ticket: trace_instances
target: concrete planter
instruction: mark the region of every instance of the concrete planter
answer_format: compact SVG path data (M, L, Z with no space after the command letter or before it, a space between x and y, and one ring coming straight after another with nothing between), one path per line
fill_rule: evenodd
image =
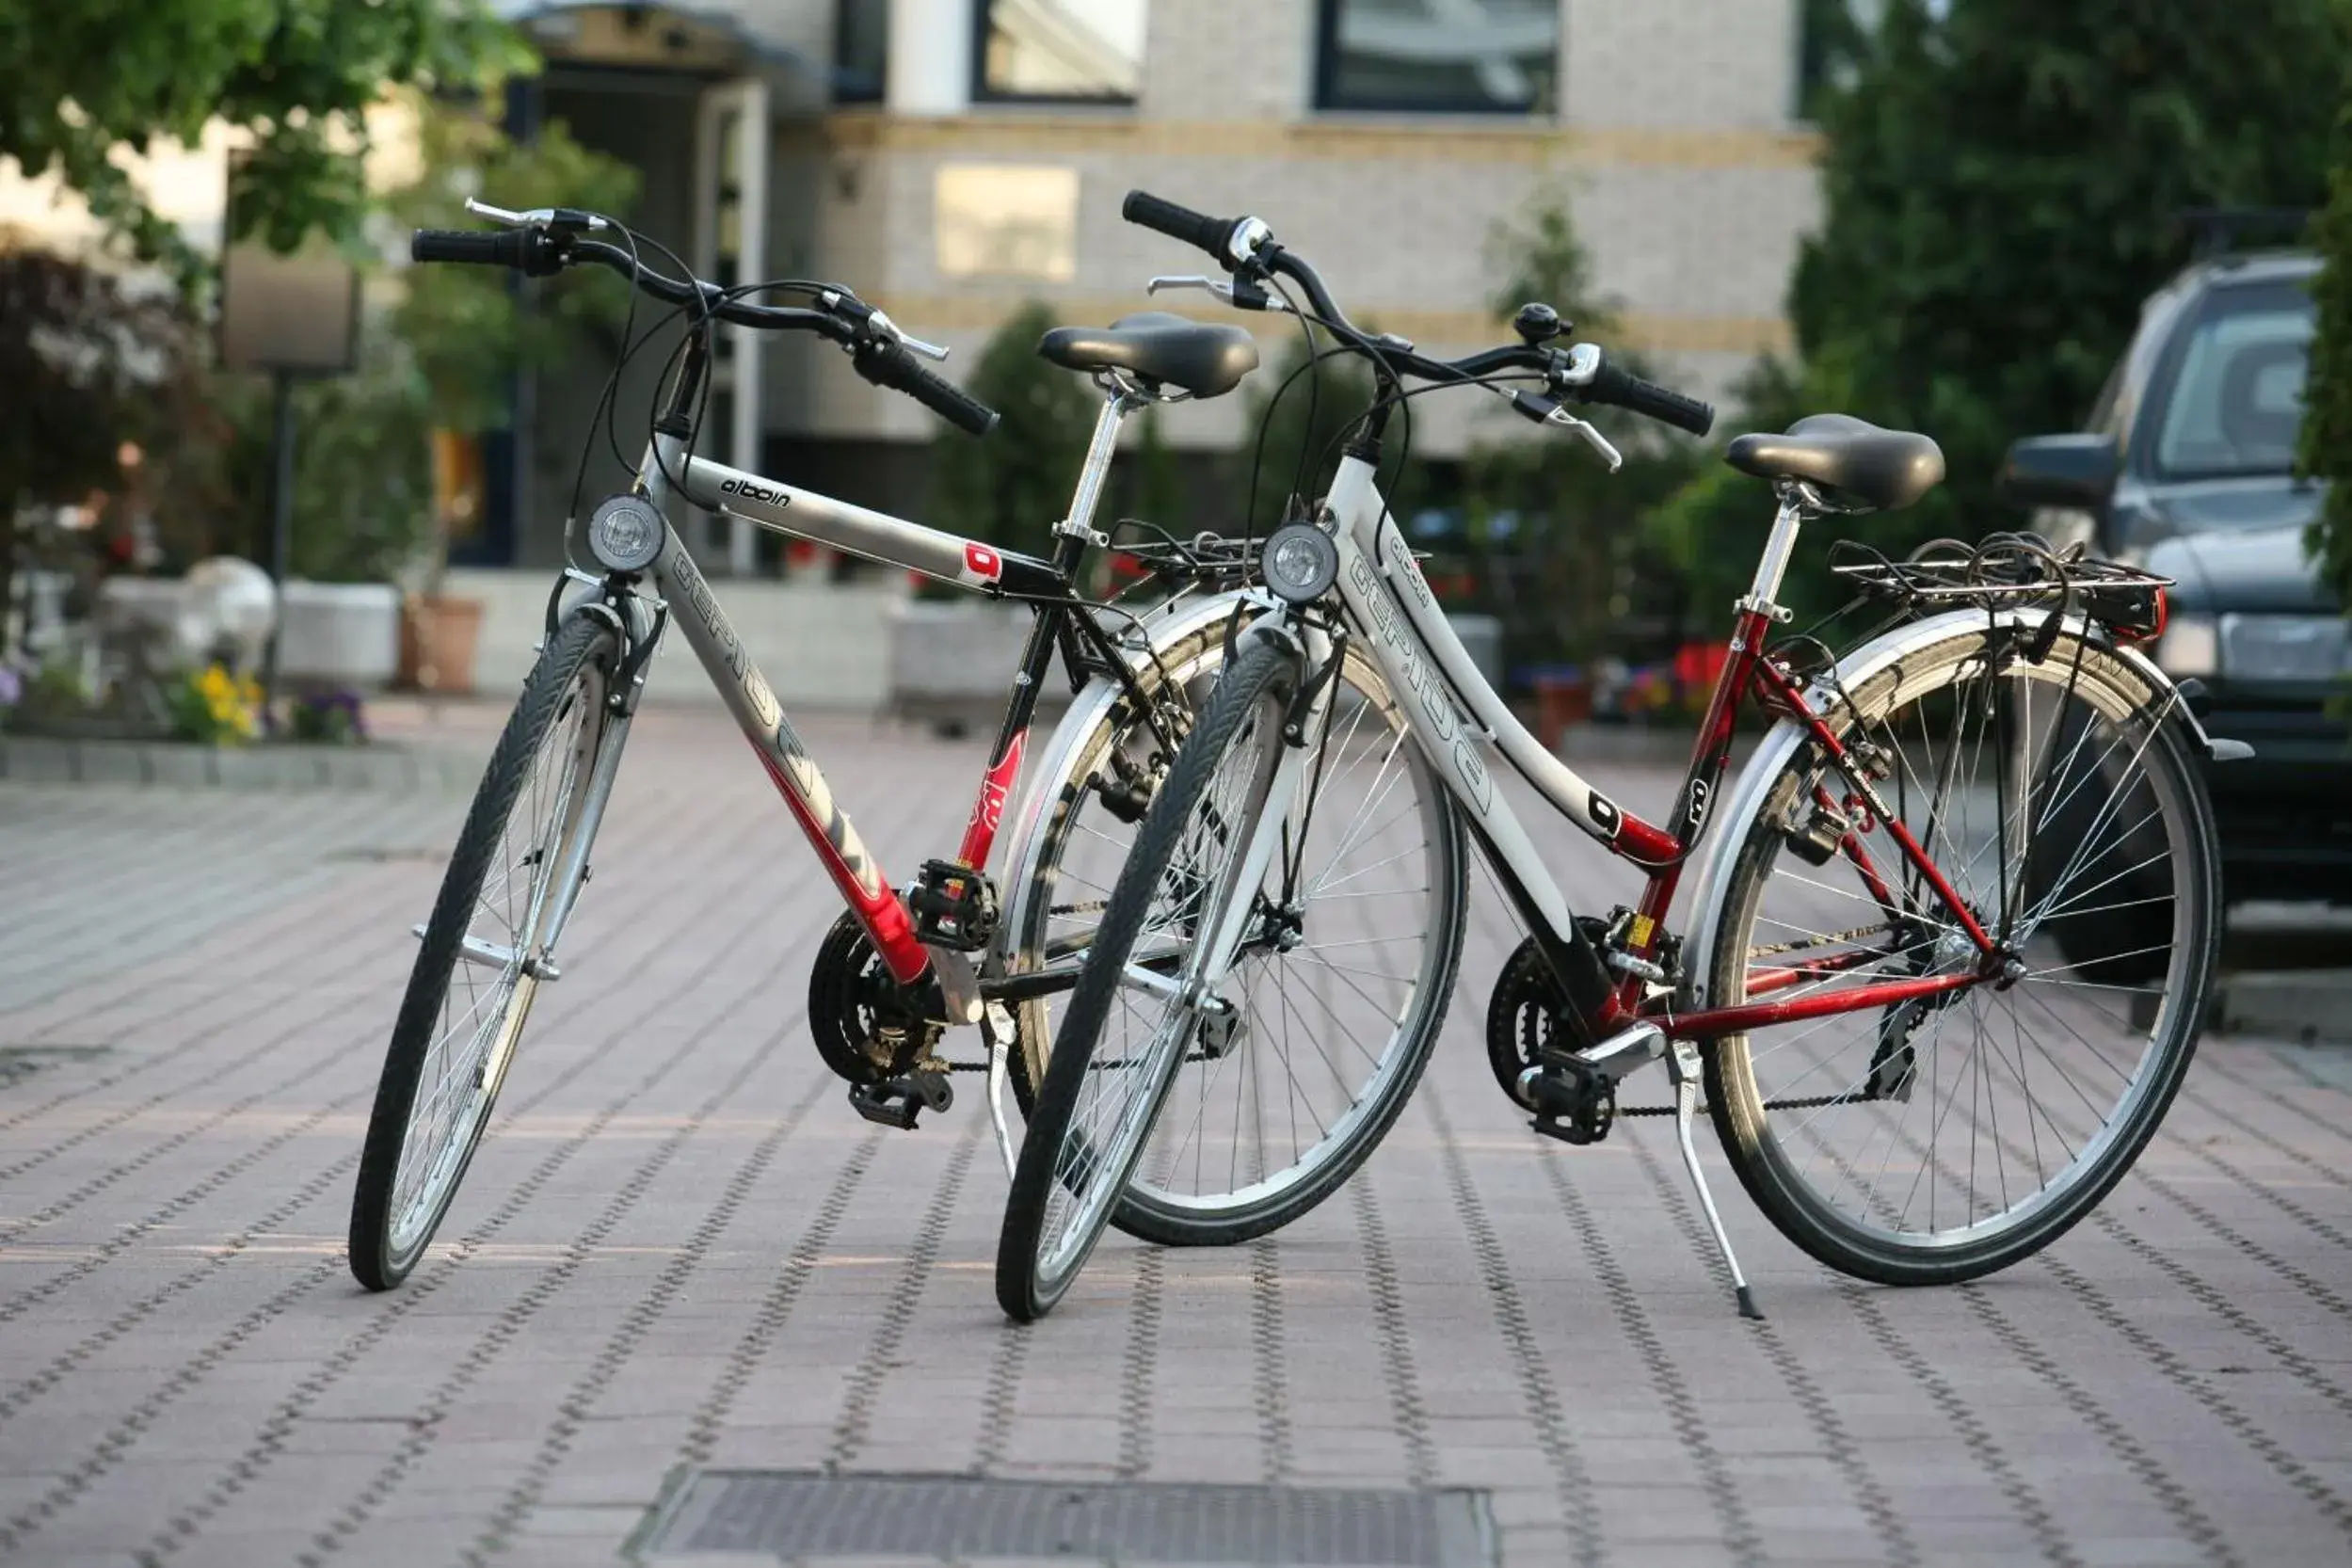
M889 680L885 708L893 714L917 719L974 722L1001 711L1034 616L1027 607L971 601L932 601L911 599L893 605L887 622ZM1040 695L1043 701L1066 700L1067 683L1048 680Z
M309 685L380 690L391 683L397 666L402 600L397 588L382 584L320 584L293 579L283 586L278 667L282 679Z

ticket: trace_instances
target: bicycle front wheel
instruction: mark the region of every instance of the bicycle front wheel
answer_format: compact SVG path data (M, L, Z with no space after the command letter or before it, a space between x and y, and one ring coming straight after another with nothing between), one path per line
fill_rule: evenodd
M544 651L501 736L460 834L418 952L381 1074L361 1156L349 1233L349 1265L361 1285L377 1291L396 1287L413 1270L446 1212L483 1133L541 982L540 957L549 915L568 902L590 776L606 733L607 702L617 663L618 638L601 618L579 615L568 622Z
M1455 983L1465 921L1466 843L1454 804L1411 738L1405 706L1369 658L1351 644L1331 684L1328 719L1306 738L1299 789L1283 827L1276 863L1262 880L1251 929L1223 990L1236 1010L1236 1026L1217 1052L1194 1048L1181 1056L1164 1108L1112 1222L1124 1232L1164 1245L1231 1245L1286 1227L1322 1202L1370 1155L1399 1116L1430 1059ZM1123 1053L1152 1026L1151 1009L1130 991L1105 1021L1103 1050Z
M1729 1158L1749 1192L1782 1231L1817 1258L1850 1274L1896 1286L1957 1282L2004 1269L2047 1245L2088 1213L2132 1164L2158 1125L2192 1058L2210 988L2220 927L2218 871L2210 806L2168 691L2102 646L2064 635L2037 662L2021 635L1977 628L1934 641L1845 692L1827 716L1893 820L1883 820L1816 741L1796 744L1764 791L1723 884L1701 992L1707 1006L1787 1000L1799 1016L1719 1041L1707 1054L1707 1098ZM1807 1015L1804 1010L1872 983L1975 975L1976 983L1866 1010ZM1907 860L1896 824L1923 849L2004 956L1988 969L1960 920ZM2111 936L2089 959L2077 934L2093 926Z
M1022 1144L1000 1236L995 1280L1000 1305L1016 1320L1034 1321L1059 1303L1091 1254L1137 1163L1181 1057L1200 1042L1209 1009L1195 992L1197 954L1233 900L1254 892L1240 885L1250 844L1285 749L1281 727L1299 675L1295 656L1272 643L1258 643L1227 664L1208 710L1155 798L1086 952L1085 964L1054 1044ZM1131 984L1157 1006L1156 1029L1112 1054L1099 1050L1104 1022ZM1129 966L1148 924L1156 933L1191 933L1192 947L1166 963L1156 943L1144 967Z

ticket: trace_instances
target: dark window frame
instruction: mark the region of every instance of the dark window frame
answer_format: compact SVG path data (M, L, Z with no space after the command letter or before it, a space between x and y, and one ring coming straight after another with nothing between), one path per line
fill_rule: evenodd
M844 87L851 79L843 56L843 44L849 33L849 19L853 10L874 5L876 0L836 0L834 10L834 30L830 76L831 103L841 105L853 105L881 104L887 101L888 70L888 0L880 0L884 23L884 51L872 90L844 91Z
M1132 108L1140 102L1140 85L1137 93L1037 93L995 88L987 81L987 49L995 0L971 0L971 52L969 74L969 101L975 104L997 104L1064 107Z
M1316 112L1476 116L1484 119L1557 120L1560 73L1557 57L1560 38L1556 30L1552 81L1554 104L1548 110L1536 102L1524 106L1502 105L1484 98L1434 100L1370 97L1339 101L1336 93L1339 66L1338 24L1344 0L1318 0L1312 96Z

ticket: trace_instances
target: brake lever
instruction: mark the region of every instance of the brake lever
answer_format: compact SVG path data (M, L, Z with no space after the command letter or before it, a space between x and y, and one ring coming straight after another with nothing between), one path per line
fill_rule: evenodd
M520 212L497 207L469 196L464 202L465 211L488 218L508 228L549 227L575 228L590 232L604 231L612 226L600 216L571 209L541 208Z
M1146 295L1153 295L1164 289L1195 289L1207 292L1239 309L1281 312L1288 312L1289 307L1284 299L1252 283L1247 293L1239 292L1234 283L1199 275L1162 275L1154 277L1146 285Z
M906 334L881 310L872 310L867 319L869 328L895 342L920 357L936 361L945 361L950 356L950 349Z
M1624 459L1622 454L1608 438L1588 422L1569 412L1565 407L1553 399L1524 391L1516 391L1487 383L1490 392L1510 403L1514 410L1534 423L1560 427L1578 435L1605 459L1611 474L1621 470Z
M1605 459L1609 472L1614 473L1620 470L1624 460L1621 452L1596 428L1586 421L1568 412L1565 408L1556 406L1544 420L1546 424L1559 425L1579 435Z

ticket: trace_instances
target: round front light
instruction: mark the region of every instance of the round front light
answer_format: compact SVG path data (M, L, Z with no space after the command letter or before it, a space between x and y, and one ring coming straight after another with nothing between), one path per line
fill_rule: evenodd
M631 494L610 497L591 515L586 531L587 551L607 572L638 573L650 566L662 551L666 536L665 524L657 511L645 500Z
M1333 540L1319 528L1308 522L1288 522L1270 535L1260 561L1267 586L1281 599L1302 604L1319 598L1332 586L1338 569L1338 555Z

